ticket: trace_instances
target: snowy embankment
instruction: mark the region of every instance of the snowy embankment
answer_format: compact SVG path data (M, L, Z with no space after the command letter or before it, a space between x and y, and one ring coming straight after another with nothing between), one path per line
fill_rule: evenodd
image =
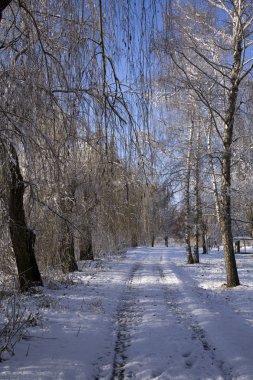
M182 380L213 379L253 379L253 255L237 255L241 286L229 290L223 285L225 279L222 253L214 252L201 257L201 264L192 266L184 265L185 257L182 248L138 248L127 253L125 257L99 261L90 266L86 262L83 270L72 275L72 285L64 286L54 283L30 297L23 296L21 301L36 315L36 326L29 328L26 335L15 345L15 355L0 363L0 379L84 379L178 379Z

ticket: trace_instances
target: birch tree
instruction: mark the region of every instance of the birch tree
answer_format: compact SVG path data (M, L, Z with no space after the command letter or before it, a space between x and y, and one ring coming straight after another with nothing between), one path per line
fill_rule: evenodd
M221 228L227 277L227 287L239 286L239 282L233 246L231 212L231 163L233 152L233 139L237 110L240 105L240 89L245 79L252 70L252 22L253 6L251 1L247 0L223 1L206 0L201 3L176 1L171 19L175 29L167 40L167 49L173 62L183 77L185 85L196 94L197 98L205 107L206 113L210 113L215 132L219 137L221 144L221 183L219 197L219 217ZM210 89L215 95L215 99L210 96Z

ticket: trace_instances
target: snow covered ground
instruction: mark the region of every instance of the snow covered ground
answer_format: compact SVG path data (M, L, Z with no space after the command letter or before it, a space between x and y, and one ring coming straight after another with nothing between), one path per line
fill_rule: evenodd
M37 325L29 328L28 332L15 347L15 355L0 363L0 379L52 379L57 380L88 379L178 379L183 380L230 379L253 380L253 255L237 255L237 259L241 286L229 290L222 284L226 281L222 254L215 251L201 257L201 264L189 266L185 265L185 256L182 248L138 248L121 257L98 261L91 265L85 263L83 270L72 275L73 285L63 286L53 282L31 297L22 296L22 302L37 315Z

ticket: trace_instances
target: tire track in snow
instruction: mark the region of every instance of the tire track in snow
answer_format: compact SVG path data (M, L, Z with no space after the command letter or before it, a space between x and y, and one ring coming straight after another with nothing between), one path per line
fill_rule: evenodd
M193 352L184 349L184 342L181 343L181 361L184 363L184 367L190 371L195 366L195 362L208 362L211 370L216 368L215 372L221 374L212 379L231 380L231 375L228 369L226 369L223 361L219 359L215 347L209 342L204 330L193 318L188 312L182 301L181 294L176 285L168 283L161 264L144 262L142 263L136 263L133 267L126 287L119 304L117 315L117 332L112 370L111 380L122 380L126 378L143 378L135 373L135 368L131 368L131 356L130 352L136 343L134 337L139 327L141 329L145 318L152 316L164 323L164 334L166 334L166 326L167 320L173 320L179 327L172 328L180 332L185 331L185 336L188 342L192 342ZM147 379L160 378L167 378L164 371L157 367ZM152 285L147 291L145 281L148 278L157 290L150 290ZM170 363L165 356L164 360L168 373L170 372ZM198 352L201 352L201 358L197 357L193 347L198 347ZM158 305L158 314L153 314L153 307ZM165 314L161 316L161 305ZM178 334L178 340L182 336ZM170 337L168 334L168 345ZM173 272L170 274L176 277ZM179 351L176 355L180 355Z
M191 329L192 333L191 337L193 341L198 340L202 343L203 350L210 358L214 366L220 370L222 378L225 380L231 380L232 378L231 371L225 367L224 361L218 358L216 354L216 348L209 342L205 331L193 318L181 305L180 299L181 297L180 292L171 286L168 290L168 285L166 282L166 277L160 264L159 269L160 276L163 281L165 289L165 299L168 306L173 312L176 318L177 322L182 325L187 329ZM186 360L186 365L191 366L191 362ZM175 277L177 276L173 274ZM187 357L187 355L184 356Z
M133 285L133 280L137 273L141 268L141 263L136 263L132 269L128 283L120 301L117 316L118 329L115 347L115 352L111 380L117 379L122 380L124 379L125 371L125 367L127 359L126 353L127 349L131 344L131 331L135 328L136 324L140 323L142 316L142 311L139 305L138 298L138 287L135 285Z

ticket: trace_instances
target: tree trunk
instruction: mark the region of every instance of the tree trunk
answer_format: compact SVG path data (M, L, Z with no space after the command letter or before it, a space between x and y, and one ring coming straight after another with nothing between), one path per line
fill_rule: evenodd
M68 273L73 272L78 270L78 267L76 262L74 246L74 241L73 232L70 227L66 222L64 227L61 232L62 236L61 235L60 246L60 253L61 265L63 273Z
M131 237L131 246L133 247L137 247L138 245L137 234L133 233Z
M200 131L198 126L197 135L197 144L196 148L195 167L195 242L193 255L194 263L199 263L199 245L200 227L199 229L200 222L201 210L200 189Z
M234 41L233 56L234 60L231 75L231 85L228 96L228 106L226 112L224 124L223 143L222 166L221 198L221 203L222 207L220 220L221 224L222 237L224 248L224 254L227 278L227 287L234 287L240 285L237 269L234 250L232 232L231 209L231 167L232 145L234 122L240 79L241 68L242 49L243 31L241 21L243 5L240 1L236 0L235 5L236 12L234 12L233 29L233 37Z
M94 260L93 248L92 243L92 236L89 230L84 238L83 235L80 239L80 260Z
M192 254L190 238L191 234L190 215L190 188L191 166L192 147L193 139L193 132L194 128L192 123L189 134L188 152L187 157L187 165L185 183L185 240L186 248L187 264L193 264L194 262Z
M72 187L70 184L67 193L68 196L64 195L60 195L60 206L62 213L64 217L62 220L61 225L59 251L62 269L63 273L69 273L78 270L77 262L76 261L75 254L74 235L73 230L71 227L71 222L70 222L73 211L74 202L75 198L75 187L72 183Z
M211 139L212 131L212 120L210 120L210 124L208 130L207 138L208 160L211 173L212 181L212 185L214 198L216 214L219 225L220 224L220 220L221 210L219 195L218 184L217 175L215 171L215 168L213 160Z
M207 249L206 238L206 232L204 227L202 225L202 247L203 251L202 254L206 254L208 253Z
M231 153L232 133L232 129L226 126L225 130L224 145L223 157L222 164L222 175L221 198L221 214L220 218L222 237L224 249L224 254L228 287L234 287L240 285L237 269L234 250L233 243L232 229L231 214L231 177L230 173L231 169Z
M236 249L236 253L240 253L240 240L239 240L235 242Z
M34 247L36 236L34 232L27 227L24 208L23 199L25 188L23 178L20 170L18 158L16 151L13 145L10 145L10 151L7 159L9 171L7 181L9 189L8 199L9 219L9 225L10 235L14 252L17 265L20 287L21 291L25 291L30 287L35 285L39 286L43 285L40 273L37 264L35 256Z
M224 254L226 270L227 278L227 287L234 287L240 285L237 269L234 251L232 234L231 231L231 225L229 219L229 218L221 216L221 224L222 236L224 248Z
M195 264L199 263L199 243L198 238L199 240L199 236L198 232L196 232L195 237L195 242L193 254L194 263L197 263Z

